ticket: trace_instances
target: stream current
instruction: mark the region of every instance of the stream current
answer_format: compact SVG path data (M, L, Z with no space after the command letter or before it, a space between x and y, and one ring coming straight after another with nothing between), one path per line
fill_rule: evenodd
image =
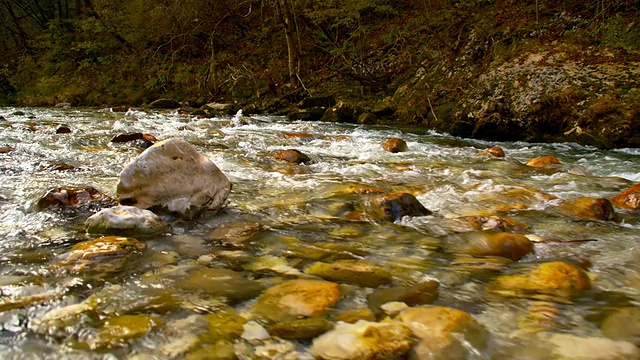
M82 338L96 331L109 314L69 324L60 331L44 330L31 325L50 311L79 303L116 285L119 290L115 313L125 313L118 306L139 298L142 279L150 273L161 273L164 267L191 266L195 263L236 270L253 279L292 278L311 261L288 248L293 244L333 251L326 259L365 259L388 268L396 285L408 285L431 278L441 282L437 304L466 310L488 329L491 339L488 348L469 353L471 358L517 358L513 349L547 347L543 344L527 343L513 337L532 308L529 300L488 297L483 290L493 277L528 262L562 260L587 266L593 287L586 295L567 303L549 303L554 317L547 323L552 331L581 336L602 337L601 319L617 308L638 306L640 299L640 213L617 209L619 221L584 220L562 211L558 202L584 196L610 199L640 180L640 151L636 149L599 150L572 144L495 143L458 138L413 128L289 121L282 117L261 116L202 119L171 112L126 111L84 109L0 108L0 145L12 149L0 156L0 293L4 300L54 293L60 295L0 312L0 359L63 359L182 358L159 350L174 337L161 326L123 344L96 349L82 345ZM51 271L52 261L75 244L89 239L82 225L89 213L52 210L32 211L32 206L47 190L58 187L91 186L115 198L119 172L143 150L138 143L110 143L117 133L149 133L158 139L182 138L211 159L233 183L232 193L220 214L188 222L175 220L170 234L146 239L145 254L118 273L98 277L77 273L58 274ZM469 257L447 248L447 242L469 230L454 219L471 215L498 216L520 223L519 232L554 241L535 243L535 252L516 262L473 258L481 265L469 266ZM410 192L435 215L403 219L393 222L351 220L345 214L357 206L358 198L347 190L358 187L382 189L385 193ZM207 234L224 223L258 222L264 230L247 242L232 247L207 240ZM334 310L366 308L366 296L375 289L345 284L345 293ZM295 165L273 158L274 152L294 148L311 157L311 164ZM181 306L157 313L165 325L188 317L194 310ZM557 157L561 164L550 170L523 165L528 159L550 155ZM404 138L410 151L395 154L382 149L381 142L391 138ZM262 355L244 339L232 339L254 358L278 358L278 350ZM499 159L477 153L494 145L502 147L507 157ZM310 341L280 341L302 354L308 354ZM249 310L255 299L232 305L240 313ZM55 130L65 123L73 132L59 135ZM159 254L176 254L172 261L157 261ZM55 162L74 166L72 170L55 170ZM173 291L171 283L162 285Z

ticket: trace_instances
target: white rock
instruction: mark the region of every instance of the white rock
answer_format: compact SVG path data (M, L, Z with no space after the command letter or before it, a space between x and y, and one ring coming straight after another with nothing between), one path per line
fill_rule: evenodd
M154 235L163 233L170 230L169 225L163 221L160 217L150 211L131 206L117 206L110 208L106 208L91 216L84 222L87 227L87 233L93 235L107 235L130 236L130 237Z

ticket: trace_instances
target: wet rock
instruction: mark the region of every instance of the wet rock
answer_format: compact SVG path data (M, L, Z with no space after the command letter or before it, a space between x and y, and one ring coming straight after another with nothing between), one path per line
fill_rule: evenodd
M298 139L308 141L309 141L315 138L313 134L303 133L283 133L284 137L288 139Z
M399 358L409 351L413 343L411 331L407 326L397 322L388 322L378 323L361 320L354 324L340 323L331 331L315 339L311 349L312 354L319 359L332 360L358 360L391 359Z
M0 154L5 154L10 152L14 150L9 146L7 145L2 145L4 146L0 146Z
M522 270L513 274L505 275L496 278L489 286L487 290L490 293L508 297L514 297L564 301L582 296L591 288L591 283L588 274L578 266L564 262L557 261L539 264Z
M554 156L545 156L541 157L535 158L529 160L524 164L526 165L534 167L549 167L555 165L559 165L560 163L558 159Z
M325 315L338 301L340 297L340 285L330 282L318 280L289 280L268 289L259 297L252 311L258 316L273 322L292 321L301 318L305 318L319 317Z
M433 280L429 280L410 286L402 286L379 289L368 295L367 300L368 307L376 314L381 314L383 305L390 302L402 302L409 306L429 304L435 301L438 297L439 282Z
M258 323L254 321L249 321L243 325L243 332L241 335L242 339L250 342L261 341L269 339L271 336L263 326Z
M263 230L263 226L259 222L246 221L241 222L234 222L224 223L214 229L208 234L207 239L216 245L235 249L244 248L248 242L258 235Z
M181 289L191 291L203 293L215 297L222 297L226 299L228 303L233 304L256 297L265 287L259 282L248 279L238 272L232 270L221 268L199 267L189 272L187 277L181 280L177 281L176 285Z
M96 239L75 244L69 251L57 257L53 261L52 267L62 269L73 272L94 272L98 273L119 271L125 266L128 258L133 254L139 253L146 248L145 244L133 238L113 236L107 236Z
M632 343L637 346L640 346L640 308L636 307L628 307L617 310L605 319L600 326L603 334L607 337L614 340L622 340Z
M67 125L60 125L56 130L56 134L63 134L72 133L72 132L71 128Z
M122 170L117 187L118 200L121 205L130 205L146 209L152 208L168 212L182 218L193 218L206 211L215 214L223 205L231 190L231 184L227 178L209 158L197 152L195 148L186 141L178 139L169 139L155 144L146 150Z
M500 158L505 157L505 154L502 148L498 146L493 146L480 152L479 155L486 155L494 157L498 157Z
M74 170L77 168L75 166L61 162L50 161L46 161L42 163L41 163L39 167L40 169L52 171L69 171Z
M286 115L289 120L314 121L320 121L324 115L327 109L326 107L321 106L319 107L314 107L302 109L293 109Z
M382 148L387 151L394 153L403 152L405 152L409 150L407 145L405 141L403 139L397 138L392 138L382 143Z
M246 319L236 314L236 311L232 308L225 308L220 311L206 315L206 319L209 331L205 336L200 336L207 342L213 342L221 340L236 340L243 334L245 325L247 321Z
M525 230L527 226L515 220L507 218L502 218L498 216L490 216L473 215L456 218L456 220L469 225L475 230L489 230L505 232L508 231L516 231Z
M145 148L152 145L158 141L153 135L140 133L131 133L127 134L119 134L113 137L109 142L116 143L121 143L141 140Z
M554 359L579 360L596 360L633 359L640 359L640 351L634 344L624 341L615 341L610 339L580 335L553 333L555 334L544 334L540 335L541 341L547 342L552 349L552 355Z
M611 203L618 208L634 210L640 209L640 182L627 189L611 199Z
M323 107L327 108L336 105L336 98L332 95L328 95L324 96L311 96L304 99L300 101L296 106L301 109L306 109L318 107Z
M96 333L90 335L86 341L87 345L92 349L97 349L118 347L127 345L129 341L135 340L145 335L150 331L161 325L162 321L159 317L141 314L137 315L127 315L117 316L106 320L103 326L96 331Z
M235 360L239 358L236 356L234 347L232 342L226 341L219 341L212 345L207 345L203 346L192 352L186 355L185 360Z
M14 298L3 296L0 300L0 312L18 309L43 303L56 298L62 297L61 293L50 292L52 293L47 293L32 295L14 297Z
M159 99L154 101L149 104L149 108L156 109L176 109L180 107L180 105L177 101L170 99Z
M83 206L90 206L103 207L113 205L114 201L112 198L92 187L87 187L83 188L79 187L70 187L64 188L60 187L51 189L34 204L34 209L37 211L43 211L52 208L77 208Z
M306 163L310 163L311 159L306 155L298 150L292 149L287 149L274 154L273 157L279 159L292 163L299 164Z
M181 307L181 300L174 290L168 288L152 287L142 287L118 285L112 285L106 287L91 295L82 303L89 308L102 314L119 315L151 312L161 314L176 310Z
M111 108L111 111L117 113L126 113L129 109L129 107L125 105L120 105L122 106L116 106Z
M53 106L56 108L68 108L72 105L68 102L60 102L62 103L58 103Z
M57 337L62 337L75 331L74 329L82 320L84 315L93 311L92 307L83 302L52 309L41 316L33 318L29 326L30 330L43 334L46 334Z
M481 325L468 313L464 311L447 307L437 306L422 306L404 310L395 318L410 328L415 336L420 340L409 354L409 359L466 359L468 352L467 347L461 343L460 337L477 349L482 349L486 347L488 339L488 331Z
M603 198L579 197L574 199L563 201L560 205L562 209L568 212L572 215L584 220L618 221L619 217L615 211L612 204L608 199Z
M329 107L324 114L320 120L324 122L351 123L356 123L360 113L357 109L350 105L346 104L341 101L334 106Z
M255 258L255 261L243 266L244 269L257 273L261 273L270 272L287 275L292 275L297 276L302 274L299 270L289 265L286 259L279 257L270 255L266 255Z
M533 244L526 236L519 234L500 232L471 232L460 234L455 237L462 240L462 244L454 245L452 250L460 253L478 256L501 256L516 261L521 259L526 255L534 252L534 248Z
M376 196L369 199L365 205L367 215L374 220L383 221L396 221L401 219L405 216L427 216L432 214L432 212L423 206L412 194L406 193L395 193L383 196Z
M334 326L331 322L323 318L307 318L303 319L283 322L270 326L268 329L269 334L285 339L312 339L334 328Z
M376 287L390 283L392 279L391 273L382 266L372 262L364 260L341 260L331 263L327 263L317 262L306 268L304 272L310 275L317 276L330 281L343 282L368 287Z
M368 308L362 308L364 309L351 310L345 311L338 314L334 317L334 321L341 321L347 323L355 323L360 320L376 321L376 317L374 313Z
M145 236L150 236L165 233L170 230L170 226L159 217L150 211L131 206L116 206L110 208L104 209L89 217L85 222L87 229L87 233L91 235L113 235L134 237Z

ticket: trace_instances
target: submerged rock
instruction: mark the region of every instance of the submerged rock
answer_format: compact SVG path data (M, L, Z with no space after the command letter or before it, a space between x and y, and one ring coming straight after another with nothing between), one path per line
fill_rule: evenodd
M170 230L170 226L159 217L150 211L131 206L116 206L110 208L104 209L88 218L85 222L87 229L87 233L91 235L112 235L136 237L141 236L150 236L164 233Z
M640 308L634 307L626 307L616 311L607 317L600 326L603 334L607 337L614 340L623 340L635 344L636 346L640 346Z
M387 195L381 196L376 196L369 199L365 205L367 214L370 217L375 220L384 221L396 221L401 219L405 216L427 216L432 214L432 212L423 206L412 194L406 193L395 193Z
M224 223L214 229L208 234L207 239L217 244L215 245L232 248L241 248L245 247L246 243L253 239L256 235L262 231L263 227L259 222L244 221L242 222L234 222Z
M274 322L290 321L305 317L310 318L323 316L337 303L340 297L340 285L332 282L317 280L289 280L268 289L259 297L252 311L258 316Z
M540 334L541 341L547 342L550 346L552 354L554 359L579 360L593 360L640 359L640 351L634 344L624 341L616 341L605 338L580 335L555 333L553 334Z
M409 150L407 145L405 141L403 139L397 138L392 138L382 143L382 148L387 151L394 153L403 152L405 152Z
M611 203L618 208L634 210L640 209L640 183L637 183L611 199Z
M95 205L99 207L103 207L113 205L114 201L111 197L103 193L92 187L66 187L68 188L59 187L51 189L34 204L34 209L37 211L41 211L53 208L77 208L83 206L88 206Z
M541 157L535 158L529 160L524 164L526 165L534 167L549 167L553 165L559 165L560 163L558 159L554 156L545 156Z
M170 139L157 143L146 150L124 168L120 175L120 179L117 186L118 201L122 205L130 205L146 209L152 208L168 212L183 218L193 218L206 211L210 212L215 214L223 205L231 190L231 184L227 178L211 160L198 152L194 147L184 140L176 139Z
M618 221L619 217L615 211L612 204L608 199L603 198L579 197L574 199L563 201L560 206L564 210L568 212L572 215L584 220Z
M591 288L591 283L588 274L581 268L575 265L563 262L558 261L539 264L533 267L524 269L514 274L500 276L493 281L487 289L489 293L510 297L530 298L546 300L555 300L564 301L582 296Z
M332 281L349 283L369 287L376 287L390 283L392 279L391 273L382 266L372 262L364 260L342 260L331 263L316 262L303 271L307 274L320 277L327 280Z
M498 157L500 158L505 157L505 154L502 148L498 146L493 146L480 152L478 155L486 155L494 157Z
M501 256L515 261L519 260L526 255L534 252L534 248L533 244L526 236L519 234L500 232L472 232L456 235L463 240L462 244L452 246L453 250L465 254L480 256Z
M307 319L293 320L294 321L281 322L271 326L267 329L269 334L285 339L312 339L334 328L334 326L331 322L323 318L305 318Z
M354 324L340 323L331 331L315 339L311 349L312 354L319 359L330 360L359 360L392 359L399 358L409 351L413 343L411 331L407 326L397 322L386 322L378 323L361 320Z
M273 155L274 158L280 159L286 161L290 163L300 164L304 163L308 164L311 160L307 155L295 149L289 149L283 150L278 152Z
M435 301L438 297L438 290L440 283L434 280L429 280L410 286L402 286L379 289L370 294L367 298L368 307L376 314L382 313L381 307L385 304L391 302L402 302L409 306L429 304Z
M232 270L221 268L199 267L189 272L187 277L177 282L176 285L182 289L206 294L212 296L225 298L229 303L233 304L253 298L259 294L264 288L260 282L246 278L240 273Z
M92 349L110 348L124 346L130 341L137 339L145 335L150 331L161 325L162 321L159 317L141 314L137 315L124 315L111 318L105 321L104 325L93 334L90 335L86 341L87 345Z
M74 272L85 272L89 271L98 273L120 271L126 264L127 258L131 255L142 251L146 248L145 244L133 238L113 236L108 236L75 244L69 251L55 258L52 267Z

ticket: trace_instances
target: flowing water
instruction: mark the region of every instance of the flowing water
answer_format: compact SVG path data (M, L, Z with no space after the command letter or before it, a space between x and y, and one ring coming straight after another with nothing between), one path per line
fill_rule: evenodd
M529 343L512 335L524 329L521 319L531 314L532 300L488 297L483 289L494 277L530 262L561 260L587 266L594 286L587 294L570 302L550 302L549 331L601 338L601 319L616 308L637 306L640 297L640 249L640 214L618 209L619 221L584 220L564 210L561 201L583 196L609 199L640 180L640 151L633 149L603 151L571 144L493 143L451 137L418 129L288 121L282 117L265 116L201 119L173 112L149 112L133 110L120 114L107 109L0 109L0 145L12 148L0 156L0 288L3 300L27 299L0 312L0 357L4 359L75 358L80 359L175 358L162 347L180 335L161 326L127 342L93 349L82 342L98 330L110 315L131 313L146 283L140 279L177 268L202 264L241 271L246 277L266 280L294 277L311 262L312 252L328 262L338 259L363 259L382 265L393 274L394 285L409 285L429 278L440 281L440 295L435 304L467 310L490 331L489 347L470 353L472 358L517 358L513 349L546 347L545 343ZM216 216L189 222L174 221L171 234L143 240L147 245L144 255L122 270L105 276L52 272L51 263L74 244L88 240L82 224L91 211L32 211L33 205L47 190L58 187L91 186L115 198L119 171L143 150L139 143L110 143L113 135L136 132L149 133L159 139L180 138L188 141L217 164L234 185L226 206ZM471 215L500 216L516 223L518 231L554 241L535 243L535 252L514 263L490 258L476 267L463 265L471 260L448 245L472 229L455 219ZM367 196L349 190L359 188L411 193L435 215L403 219L393 222L353 219L348 215L361 210ZM114 301L112 314L103 312L54 329L35 326L44 315L104 293L102 301ZM263 229L247 242L231 246L206 240L207 234L224 223L245 224L256 221ZM366 307L366 296L375 289L345 284L343 297L332 312ZM278 350L260 353L256 344L234 337L235 348L243 348L241 358L278 358ZM273 158L275 152L294 148L308 155L313 161L305 165L288 164ZM143 310L161 318L163 324L171 324L194 313L183 305L167 311ZM562 163L553 169L539 169L523 165L528 159L554 154ZM306 357L310 342L278 340L279 346L294 350L288 358ZM382 149L381 141L397 137L404 139L410 151L393 154ZM479 152L495 144L504 148L506 158L480 157ZM233 304L238 313L249 312L255 299ZM61 123L70 126L72 134L55 134ZM161 285L173 293L185 294L169 281ZM56 170L51 163L64 163L76 167L70 170Z

